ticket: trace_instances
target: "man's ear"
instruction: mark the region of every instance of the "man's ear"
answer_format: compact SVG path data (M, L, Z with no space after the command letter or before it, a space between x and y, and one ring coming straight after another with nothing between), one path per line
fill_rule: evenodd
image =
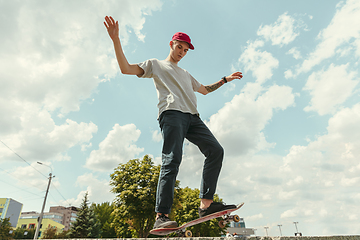
M170 41L169 45L171 49L173 49L174 41Z

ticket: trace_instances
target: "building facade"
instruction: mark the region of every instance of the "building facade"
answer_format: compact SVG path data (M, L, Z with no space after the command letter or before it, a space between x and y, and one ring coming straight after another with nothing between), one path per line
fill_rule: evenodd
M43 214L43 219L51 219L51 220L60 224L62 224L63 220L63 215L59 213L54 213L46 212L44 213ZM32 211L30 212L22 212L20 218L21 219L35 219L37 222L37 220L40 215L38 212Z
M69 230L72 223L73 222L76 220L77 216L78 208L72 206L70 207L57 206L55 207L50 207L50 209L49 213L58 213L63 215L62 221L61 223L65 226L64 229L65 230Z
M3 219L8 218L10 219L10 223L12 227L16 227L18 222L23 205L22 203L18 202L13 199L9 198L0 198L0 218Z
M34 214L31 215L35 217L30 217L30 215L29 215L24 218L20 217L20 218L16 227L18 228L27 229L36 229L38 223L37 218L39 215L39 213L37 213L37 216ZM49 218L43 218L42 221L42 225L41 223L39 233L39 237L41 240L44 231L48 228L54 228L58 231L56 232L60 232L64 229L64 225L61 224Z

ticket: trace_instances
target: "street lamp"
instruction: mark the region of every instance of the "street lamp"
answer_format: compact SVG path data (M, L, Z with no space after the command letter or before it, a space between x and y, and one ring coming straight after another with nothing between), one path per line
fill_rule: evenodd
M280 236L282 236L281 226L283 225L280 224L276 226L280 227L279 228L280 232Z
M295 225L296 231L295 236L302 236L302 233L299 233L297 226L298 222L293 222Z
M51 167L40 162L37 162L38 164L46 166L50 168L51 170L51 172L49 174L49 181L48 183L46 192L42 208L41 212L38 219L38 223L36 229L35 234L33 239L35 240L38 239L38 238L40 227L42 220L45 206L49 189L51 181L52 178L56 176L52 176L52 169Z
M270 227L264 227L266 231L266 236L268 236L268 230L266 230Z

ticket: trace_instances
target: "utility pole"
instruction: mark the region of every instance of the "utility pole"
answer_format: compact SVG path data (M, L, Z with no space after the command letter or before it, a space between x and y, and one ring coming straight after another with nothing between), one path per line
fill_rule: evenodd
M35 234L33 239L35 240L38 239L39 232L41 224L43 217L44 210L46 203L48 193L51 182L52 177L52 173L50 171L49 177L49 181L48 183L46 192L42 208L40 215L38 219L38 222ZM40 162L36 162L39 164L43 165L45 165ZM47 166L46 164L45 166Z
M280 231L280 236L282 236L281 226L283 225L279 224L278 226Z

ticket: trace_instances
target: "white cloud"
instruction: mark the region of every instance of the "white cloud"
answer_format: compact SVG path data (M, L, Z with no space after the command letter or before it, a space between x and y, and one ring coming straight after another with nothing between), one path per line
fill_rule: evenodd
M357 190L360 186L358 162L360 155L360 104L356 104L351 108L345 108L335 114L329 121L327 129L327 134L320 136L306 146L293 146L290 150L289 154L284 158L284 164L281 170L283 178L287 180L287 185L282 187L288 191L298 190L300 192L288 200L296 201L297 206L282 213L282 217L287 218L309 214L303 212L303 206L308 206L309 210L313 213L313 220L318 222L323 221L322 217L330 218L327 213L337 217L337 221L344 221L356 228L353 222L349 222L348 216L342 213L355 213L360 212L359 204L352 204L356 198ZM357 214L351 217L353 219L360 216ZM336 222L331 221L329 227ZM311 200L311 204L306 203Z
M263 133L262 132L268 122L269 122L273 115L274 110L284 110L293 104L295 97L290 87L274 85L270 87L261 95L253 94L252 91L260 93L257 88L246 87L253 84L248 84L244 88L244 92L234 97L234 98L215 114L211 116L208 125L220 142L226 146L227 151L227 155L242 155L248 153L249 151L256 152L270 148L274 145L267 142Z
M66 119L66 115L72 111L78 111L82 103L92 95L101 82L108 81L118 73L118 67L114 55L112 43L103 24L105 15L110 15L119 20L123 45L126 46L132 30L139 41L144 41L145 36L141 31L145 21L144 16L149 15L154 11L160 10L162 4L160 0L132 0L105 2L96 0L64 2L50 0L45 2L33 1L13 1L1 2L0 7L2 11L0 26L2 33L0 48L0 113L0 128L1 140L29 161L38 160L68 160L66 153L69 148L80 145L84 151L90 146L93 133L97 132L97 126L91 122L87 123ZM0 148L0 161L6 161L15 157L8 149ZM62 123L55 122L55 115L64 119Z
M301 58L301 54L299 50L295 47L291 48L286 54L288 54L292 55L295 59L299 59Z
M284 77L287 79L295 77L294 76L293 71L291 70L286 70L284 73Z
M252 215L253 216L248 216L245 218L247 222L248 220L251 221L256 221L260 219L264 218L263 214L259 213L260 214Z
M119 163L126 163L130 159L134 158L139 154L145 150L136 146L135 144L139 137L141 133L134 124L129 124L122 126L115 124L112 130L108 134L106 138L99 144L99 149L91 152L89 157L86 161L86 167L96 171L110 171L114 169Z
M161 142L162 140L162 136L161 132L157 131L159 130L154 130L152 133L152 140L156 142Z
M257 32L258 37L259 36L263 36L268 42L270 40L272 43L272 45L279 45L281 46L286 45L293 41L300 34L297 30L296 20L293 17L289 16L287 12L283 13L285 14L280 15L276 22L272 24L268 25L260 26Z
M118 68L114 61L111 41L102 22L105 15L111 13L119 20L121 28L121 35L125 45L129 39L129 28L133 29L138 38L143 41L145 36L140 32L145 21L143 14L150 14L161 7L161 2L157 0L150 1L138 0L136 1L124 1L120 3L95 1L77 1L70 4L56 1L49 1L45 4L34 1L19 2L13 1L2 6L3 20L0 24L4 27L2 34L9 40L1 44L0 49L2 53L0 60L0 82L7 81L0 90L0 95L4 99L22 99L44 105L45 110L53 111L60 108L62 112L77 111L82 101L90 97L94 90L104 77L107 81L118 72ZM103 44L104 39L108 40L108 45ZM96 9L96 11L89 12L89 9Z
M323 70L316 72L312 73L309 77L303 90L309 91L311 96L311 100L309 105L303 110L308 111L316 111L319 115L323 115L333 113L337 110L339 106L347 100L353 93L354 89L359 82L356 78L357 72L348 72L348 64L344 65L336 66L332 63L327 70Z
M338 4L336 13L328 26L323 30L319 33L318 38L320 42L315 49L304 61L301 66L298 70L298 73L303 72L307 72L320 63L324 60L333 56L336 52L336 50L340 50L340 52L348 47L343 48L345 43L351 43L351 41L360 38L360 25L355 23L360 22L360 2L356 0L350 0ZM356 49L357 54L359 51L358 44L353 43Z
M86 192L88 192L88 199L90 203L95 203L112 202L115 198L115 194L110 192L111 188L109 183L109 179L99 179L99 177L91 173L85 173L85 174L78 176L75 185L85 190L80 191L76 198L67 199L65 200L61 200L58 204L65 206L69 205L74 206L80 207Z
M252 71L252 75L255 77L257 82L262 83L271 78L273 74L272 72L274 68L277 68L279 64L278 60L272 56L272 54L266 51L261 51L257 49L264 46L264 41L255 40L257 41L247 43L247 46L241 55L238 61L239 65L244 65L244 72Z
M97 132L97 126L92 123L78 123L69 119L67 119L62 125L56 125L49 112L38 108L36 104L25 104L17 107L19 111L17 117L16 130L14 133L2 136L2 140L12 149L16 152L21 153L21 156L29 161L39 160L44 161L52 159L62 160L67 159L67 156L62 154L68 149L76 145L81 145L89 142L92 138L93 134ZM0 159L4 160L8 158L12 159L17 157L12 152L7 149L0 149Z

